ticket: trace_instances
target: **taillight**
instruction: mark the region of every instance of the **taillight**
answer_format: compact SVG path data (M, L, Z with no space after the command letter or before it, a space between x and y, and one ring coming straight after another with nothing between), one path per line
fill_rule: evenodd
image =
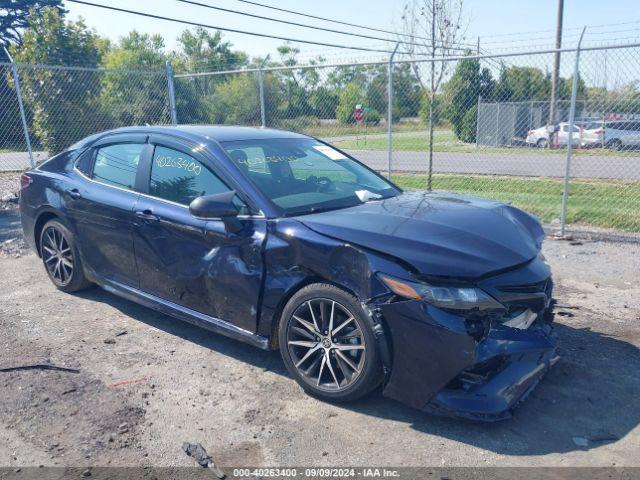
M604 129L599 129L597 130L596 130L592 133L597 134L602 134L604 133Z
M33 183L33 179L28 175L26 174L22 174L21 176L20 183L21 189L25 189L27 187L32 183Z

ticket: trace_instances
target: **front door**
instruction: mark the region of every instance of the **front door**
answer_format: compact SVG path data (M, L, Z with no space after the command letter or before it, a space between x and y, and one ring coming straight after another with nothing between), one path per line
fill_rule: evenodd
M262 263L261 246L265 236L265 219L241 219L245 227L239 234L228 234L220 219L206 220L193 217L188 210L189 203L199 196L220 193L231 190L214 172L206 158L186 153L191 150L174 143L156 141L148 167L149 182L146 194L141 195L134 212L134 246L140 278L140 288L146 292L183 307L226 321L251 332L256 332L259 293L262 279Z

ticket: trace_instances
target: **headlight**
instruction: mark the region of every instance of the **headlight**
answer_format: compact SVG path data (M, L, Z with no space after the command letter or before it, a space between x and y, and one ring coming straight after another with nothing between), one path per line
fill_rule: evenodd
M540 250L537 256L538 258L538 259L542 261L545 265L550 266L546 258Z
M438 307L451 310L503 310L506 308L482 290L474 287L458 287L436 286L418 282L414 282L400 279L383 274L378 274L378 276L389 289L394 293L402 297L426 302Z

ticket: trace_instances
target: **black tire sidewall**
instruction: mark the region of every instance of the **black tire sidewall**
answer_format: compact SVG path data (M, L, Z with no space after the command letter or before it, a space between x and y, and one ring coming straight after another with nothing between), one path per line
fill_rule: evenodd
M374 331L374 325L372 319L364 310L357 298L340 288L331 284L323 283L316 283L304 287L291 297L284 308L279 322L278 337L281 355L288 371L302 388L309 394L320 399L330 401L352 401L365 395L378 386L383 377L382 366ZM365 360L363 370L353 384L343 390L334 392L316 389L302 379L289 354L287 340L287 330L293 313L300 305L307 301L316 298L327 298L340 303L353 314L363 333L366 347Z
M86 288L89 284L84 275L83 268L73 233L63 222L58 219L52 219L45 223L40 234L40 255L47 274L54 285L60 290L67 292L71 292ZM44 261L43 248L45 231L53 226L62 233L72 251L74 264L71 281L64 285L59 284L52 276Z

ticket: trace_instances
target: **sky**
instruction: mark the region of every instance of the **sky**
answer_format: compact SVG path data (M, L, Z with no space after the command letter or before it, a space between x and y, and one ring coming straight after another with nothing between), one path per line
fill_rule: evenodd
M552 48L556 17L557 0L464 0L463 8L468 25L464 42L474 46L479 39L484 51L498 52L515 49ZM312 30L189 5L173 0L89 0L102 4L225 27L317 41L387 49L390 43ZM588 26L586 37L588 44L614 43L629 43L640 40L640 11L637 0L565 0L563 46L574 46L583 26ZM399 16L405 2L401 0L327 0L319 1L297 0L255 0L261 3L358 24L390 30L399 24ZM89 26L114 41L133 29L143 32L162 34L168 49L175 48L178 35L186 26L161 20L146 18L65 1L71 19L76 19L81 16ZM237 0L198 0L202 3L293 21L375 36L390 37L385 34L293 15L243 3ZM223 38L252 56L273 55L282 41L255 37L233 33L225 33ZM300 45L302 59L322 55L329 60L336 60L379 58L381 54L340 50L311 45Z

